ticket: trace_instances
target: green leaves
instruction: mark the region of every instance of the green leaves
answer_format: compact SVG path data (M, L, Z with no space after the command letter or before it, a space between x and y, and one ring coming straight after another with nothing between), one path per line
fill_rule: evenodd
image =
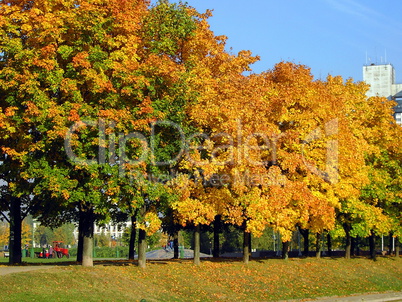
M160 55L166 54L180 60L180 48L183 44L185 40L193 36L196 26L193 18L189 15L186 7L182 3L178 4L171 4L167 1L161 0L152 8L144 21L144 29L146 40L145 44L149 52Z
M64 60L67 60L71 58L74 51L74 48L72 46L66 45L60 45L58 48L57 52L62 56L60 57Z

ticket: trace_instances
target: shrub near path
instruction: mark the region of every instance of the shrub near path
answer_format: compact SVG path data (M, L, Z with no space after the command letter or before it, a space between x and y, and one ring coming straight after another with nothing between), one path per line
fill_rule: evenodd
M99 262L94 268L83 268L77 265L63 266L52 269L0 276L0 292L10 301L44 301L48 299L59 301L139 301L143 299L147 301L271 301L349 295L359 293L395 291L402 291L402 259L382 258L375 262L362 258L349 260L325 258L327 259L293 259L286 261L275 259L253 261L247 266L236 260L204 260L199 267L194 266L190 260L151 261L145 270L138 268L135 262L122 261L110 262Z

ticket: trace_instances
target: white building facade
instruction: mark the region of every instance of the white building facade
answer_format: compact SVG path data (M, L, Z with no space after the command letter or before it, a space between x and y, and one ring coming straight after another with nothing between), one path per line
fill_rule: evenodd
M394 100L398 103L394 110L395 111L394 116L398 124L402 126L402 84L396 84L395 69L391 64L380 64L382 65L373 64L369 65L363 66L363 79L366 83L370 85L370 89L367 93L367 97L378 96L386 97L390 100Z
M125 228L131 228L131 221L129 221L120 226L115 225L111 224L107 224L103 226L94 225L94 235L105 235L110 236L111 239L116 240L120 240L123 235ZM78 226L74 231L74 235L77 241L78 239Z

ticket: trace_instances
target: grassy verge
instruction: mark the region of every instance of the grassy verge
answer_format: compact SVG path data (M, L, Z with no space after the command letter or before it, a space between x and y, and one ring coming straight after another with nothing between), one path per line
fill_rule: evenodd
M51 264L65 262L74 262L76 261L76 257L71 257L68 259L65 257L61 258L51 258L47 259L39 258L22 258L23 265L27 265L46 264ZM9 261L9 259L7 258L0 258L0 265L7 265Z
M349 260L325 258L327 259L291 259L287 261L273 259L253 261L247 266L237 261L228 261L204 260L199 267L195 267L190 260L151 261L145 270L140 269L133 263L125 261L101 262L91 268L84 268L73 263L50 269L0 276L0 296L7 297L7 301L91 301L275 301L289 299L300 299L324 296L342 296L358 293L396 291L402 291L402 259L382 258L375 262L362 258Z
M66 257L60 258L51 258L47 259L41 258L35 258L26 257L22 258L22 265L26 266L27 265L35 265L40 264L44 265L48 264L63 263L76 262L76 257L70 257L68 260ZM0 266L3 265L8 265L10 259L1 257L0 260ZM109 258L105 258L97 257L99 258L94 258L94 261L108 259L112 259L119 260L123 259L123 257L119 258L112 258L114 257Z

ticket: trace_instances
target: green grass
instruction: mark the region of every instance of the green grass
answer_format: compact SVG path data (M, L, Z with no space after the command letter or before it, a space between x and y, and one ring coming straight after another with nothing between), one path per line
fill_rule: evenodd
M122 261L106 262L97 262L93 268L84 268L71 262L50 269L0 276L0 299L10 301L180 301L275 301L289 299L313 298L323 296L341 296L359 293L373 292L402 291L402 259L380 257L376 262L363 258L347 260L342 258L306 259L290 259L286 261L276 259L254 260L247 266L240 261L228 260L204 260L199 267L194 266L191 260L151 261L145 270L138 268L135 262Z
M70 257L68 260L66 257L60 258L51 258L47 259L41 258L37 258L23 257L22 260L22 265L28 265L35 264L33 265L40 264L45 264L62 263L66 262L67 263L72 262L76 262L76 257ZM0 265L7 265L9 261L9 259L8 258L0 257ZM98 257L100 258L94 258L94 261L106 259L115 259L113 258L115 257L106 258L102 258ZM119 258L115 258L117 260L123 259L123 257Z
M76 261L76 257L72 257L68 259L65 257L61 258L52 258L48 259L38 258L22 258L23 265L39 264L43 264L69 262L74 262ZM4 257L0 258L0 265L7 265L9 261L9 259L7 258L2 258Z

